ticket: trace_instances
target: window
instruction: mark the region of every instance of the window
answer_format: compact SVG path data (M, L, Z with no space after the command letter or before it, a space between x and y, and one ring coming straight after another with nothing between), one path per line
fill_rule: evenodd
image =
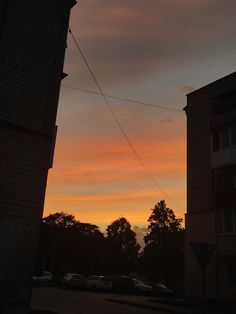
M232 179L232 188L235 189L236 189L236 174L233 174Z
M226 184L225 180L225 176L221 175L217 175L219 176L215 176L214 179L214 187L215 191L221 191L225 190L226 185L225 182Z
M236 145L236 126L232 126L231 129L231 139L232 145Z
M236 262L231 262L229 266L229 275L230 283L235 286L236 284Z
M211 106L212 112L212 114L214 117L225 114L226 113L229 111L229 106L226 104L224 102L223 104L221 100L214 100L214 103L213 101Z
M222 150L227 149L232 145L236 145L236 126L234 126L230 128L232 129L227 128L217 132L214 132L212 135L212 150L214 151L218 151Z
M219 151L220 149L220 134L221 133L217 132L213 134L212 137L212 145L213 151Z
M215 212L214 221L214 229L215 233L222 233L223 231L223 226L222 211L221 209L217 209Z
M231 190L235 190L236 188L236 174L234 173L230 175L229 178L229 189Z
M234 209L233 212L233 223L234 231L236 234L236 209Z
M214 215L214 232L217 233L223 234L232 233L236 233L236 209L216 209Z
M223 211L224 221L224 232L227 233L232 233L234 231L233 224L234 226L233 221L233 211L229 209L230 210L225 210Z
M229 130L227 129L225 129L221 131L221 149L225 149L229 148Z

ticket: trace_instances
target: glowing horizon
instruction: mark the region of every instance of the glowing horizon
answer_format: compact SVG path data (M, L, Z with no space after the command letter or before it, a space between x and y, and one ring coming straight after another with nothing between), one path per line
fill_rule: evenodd
M57 123L59 128L54 161L54 168L50 171L45 206L44 215L59 211L66 211L75 215L77 219L104 227L121 216L126 217L132 225L146 226L151 209L160 199L165 199L167 206L173 209L178 217L183 217L186 210L186 126L185 113L176 113L124 102L119 100L109 99L111 105L144 163L165 192L168 198L155 186L138 162L99 95L93 95L62 87ZM232 7L236 7L236 3L230 0L230 5L223 5L212 0L172 1L168 0L152 1L147 4L140 0L123 2L102 0L98 3L94 0L78 3L72 12L71 27L105 93L170 107L181 110L186 104L185 94L234 71L236 57L236 44L233 37L235 26ZM75 46L69 36L64 72L69 74L65 84L96 91L96 88Z

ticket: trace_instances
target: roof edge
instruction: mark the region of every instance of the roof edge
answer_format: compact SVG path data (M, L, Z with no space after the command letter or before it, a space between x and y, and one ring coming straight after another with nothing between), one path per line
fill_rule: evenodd
M236 76L236 71L234 72L233 72L229 74L214 81L195 90L185 95L188 96L189 96L195 93L200 91L201 90L217 83L221 81L222 80L223 80L232 76Z

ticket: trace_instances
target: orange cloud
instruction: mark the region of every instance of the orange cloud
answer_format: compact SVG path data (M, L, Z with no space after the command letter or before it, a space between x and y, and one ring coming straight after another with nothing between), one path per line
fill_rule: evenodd
M236 48L234 38L236 1L228 0L226 4L220 1L208 0L171 0L149 1L138 0L134 1L86 0L73 8L71 22L72 29L104 92L181 109L186 104L181 89L188 92L192 86L198 87L207 83L201 77L206 71L209 76L208 68L215 69L220 66L224 72L226 63L229 69L235 63L233 52ZM106 224L124 214L134 224L144 224L149 214L149 209L159 200L166 197L155 186L142 168L117 128L101 97L94 96L63 89L58 119L59 129L54 165L49 177L45 213L60 210L67 210L76 214L79 219L99 224ZM127 134L147 167L169 197L168 205L177 211L177 214L183 216L185 209L185 175L186 171L185 122L185 115L161 111L109 99ZM69 37L65 70L69 75L68 84L88 89L97 90L71 38Z
M74 141L70 139L63 140L63 144L57 146L55 160L56 171L52 173L52 179L55 184L92 184L94 185L103 183L138 182L147 181L145 171L136 158L128 145L121 139L115 137L100 140L96 139L82 140L74 139ZM167 178L180 177L184 175L185 171L185 141L182 139L170 141L165 141L149 139L140 139L134 142L137 150L149 169L155 177Z
M46 204L45 215L54 210L66 210L76 215L78 219L101 225L107 224L122 214L134 224L145 224L151 207L157 201L165 197L152 182L136 159L133 153L122 138L108 136L101 138L83 138L73 137L60 139L56 150L54 169L50 172ZM170 205L177 210L178 214L182 216L185 211L185 188L183 179L185 174L185 142L182 138L167 141L162 139L148 138L136 138L135 145L145 163L157 181L164 184L163 188L168 193ZM180 204L180 208L176 206L175 202Z
M160 194L158 199L158 193L152 189L146 190L129 191L118 195L117 194L89 195L69 195L71 196L63 195L50 195L47 199L48 207L45 211L45 215L49 214L56 205L56 210L66 210L73 213L79 221L83 221L102 225L107 225L119 217L124 216L133 224L143 225L147 224L147 220L150 215L150 210L159 199L164 199ZM169 196L175 200L179 200L185 196L183 190L173 190L169 192ZM175 209L177 216L182 216L185 210L184 203L182 207L178 208L173 204L171 199L167 201L168 206Z
M52 195L48 197L49 202L50 201L56 201L60 202L61 201L70 203L71 202L75 202L79 201L86 202L97 202L112 201L116 202L133 201L137 199L137 195L140 200L147 199L151 197L156 193L153 189L147 190L143 189L145 190L136 190L132 191L124 192L121 194L115 194L111 195L107 194L101 195ZM184 195L184 191L180 190L172 189L174 190L169 190L169 193L174 197L179 196L183 196Z
M196 88L196 87L188 85L183 85L181 89L185 94L187 94L193 92Z

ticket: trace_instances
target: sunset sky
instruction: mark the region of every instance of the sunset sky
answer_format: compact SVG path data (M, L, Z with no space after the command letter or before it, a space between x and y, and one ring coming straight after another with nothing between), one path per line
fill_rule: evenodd
M49 175L44 215L58 211L66 211L74 214L80 221L98 224L102 229L115 219L124 216L134 225L142 227L147 225L147 219L154 204L163 198L179 217L183 217L186 210L186 118L184 112L174 112L108 98L110 103L119 120L144 163L166 194L165 196L151 180L138 161L115 122L102 97L61 86L61 92L57 123L59 127L53 168ZM181 110L185 106L187 93L230 73L235 71L236 55L235 25L236 2L232 0L114 0L81 0L72 10L71 27L104 92L111 95L128 98ZM64 70L69 76L61 84L98 91L72 39L69 36Z

